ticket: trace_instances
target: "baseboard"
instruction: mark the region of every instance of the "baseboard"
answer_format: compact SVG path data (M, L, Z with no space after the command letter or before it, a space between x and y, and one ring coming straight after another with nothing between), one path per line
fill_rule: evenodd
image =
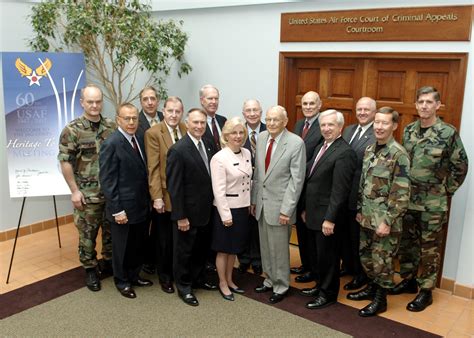
M19 237L25 236L31 234L41 231L53 228L56 226L56 219L49 219L47 220L41 221L33 224L20 226L19 233ZM14 229L7 230L0 233L0 242L6 241L15 238L16 228ZM58 224L61 226L73 222L73 214L68 214L70 215L58 216Z
M443 277L442 277L440 285L440 289L442 289L450 292L454 295L464 298L470 299L474 299L474 287L467 286L465 285L457 284L455 280L450 279Z

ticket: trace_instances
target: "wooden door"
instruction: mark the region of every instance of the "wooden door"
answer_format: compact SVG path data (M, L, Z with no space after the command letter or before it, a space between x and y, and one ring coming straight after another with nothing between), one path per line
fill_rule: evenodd
M302 118L301 107L301 96L310 89L319 93L323 102L322 109L337 109L344 114L346 126L357 122L355 116L355 106L358 99L363 96L375 98L378 107L391 106L401 114L400 124L395 134L398 141L405 126L417 118L417 113L415 108L416 90L422 86L429 85L436 87L441 94L442 106L438 112L439 116L459 129L462 107L467 59L466 54L374 53L280 53L279 103L287 108L289 116L289 129L291 130L297 119Z

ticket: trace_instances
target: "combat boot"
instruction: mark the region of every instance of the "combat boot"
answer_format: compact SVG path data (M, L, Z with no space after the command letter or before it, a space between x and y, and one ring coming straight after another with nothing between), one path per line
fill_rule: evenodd
M364 317L369 317L377 315L377 314L385 312L387 309L387 300L386 296L387 294L387 290L377 285L376 286L376 292L373 301L365 307L359 311L359 316Z
M357 292L352 292L347 294L346 298L350 300L358 301L361 300L373 300L374 297L376 292L376 285L375 285L372 280L365 288Z
M403 293L416 294L418 291L418 286L417 282L415 278L411 278L409 279L404 279L394 287L388 290L388 294L393 295L398 295Z
M97 275L97 270L94 266L94 268L87 268L86 271L86 276L85 283L89 290L94 291L99 291L101 288L100 280L98 274Z
M432 295L432 291L428 289L421 289L417 296L416 296L414 300L407 305L406 309L413 312L418 312L422 311L428 306L432 304L433 300Z

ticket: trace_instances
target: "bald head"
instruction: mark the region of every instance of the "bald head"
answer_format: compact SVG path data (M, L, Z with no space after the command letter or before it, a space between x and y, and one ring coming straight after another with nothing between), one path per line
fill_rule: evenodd
M315 116L319 113L322 103L320 99L319 94L313 91L309 91L302 96L301 103L302 111L305 118L309 119Z
M376 105L376 101L373 99L369 97L363 97L361 98L360 98L356 105L356 116L359 123L359 125L364 126L370 123L374 120L376 111L377 110Z

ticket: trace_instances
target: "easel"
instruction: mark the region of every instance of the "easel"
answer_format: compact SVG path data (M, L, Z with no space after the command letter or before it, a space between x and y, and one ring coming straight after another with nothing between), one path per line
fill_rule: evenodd
M27 197L23 197L23 199L20 213L15 237L10 263L7 277L6 284L8 284L15 252L19 231L20 226L25 204L26 198ZM54 208L56 224L58 239L59 248L61 248L61 241L60 237L59 226L55 196L54 195L52 196L53 200Z

